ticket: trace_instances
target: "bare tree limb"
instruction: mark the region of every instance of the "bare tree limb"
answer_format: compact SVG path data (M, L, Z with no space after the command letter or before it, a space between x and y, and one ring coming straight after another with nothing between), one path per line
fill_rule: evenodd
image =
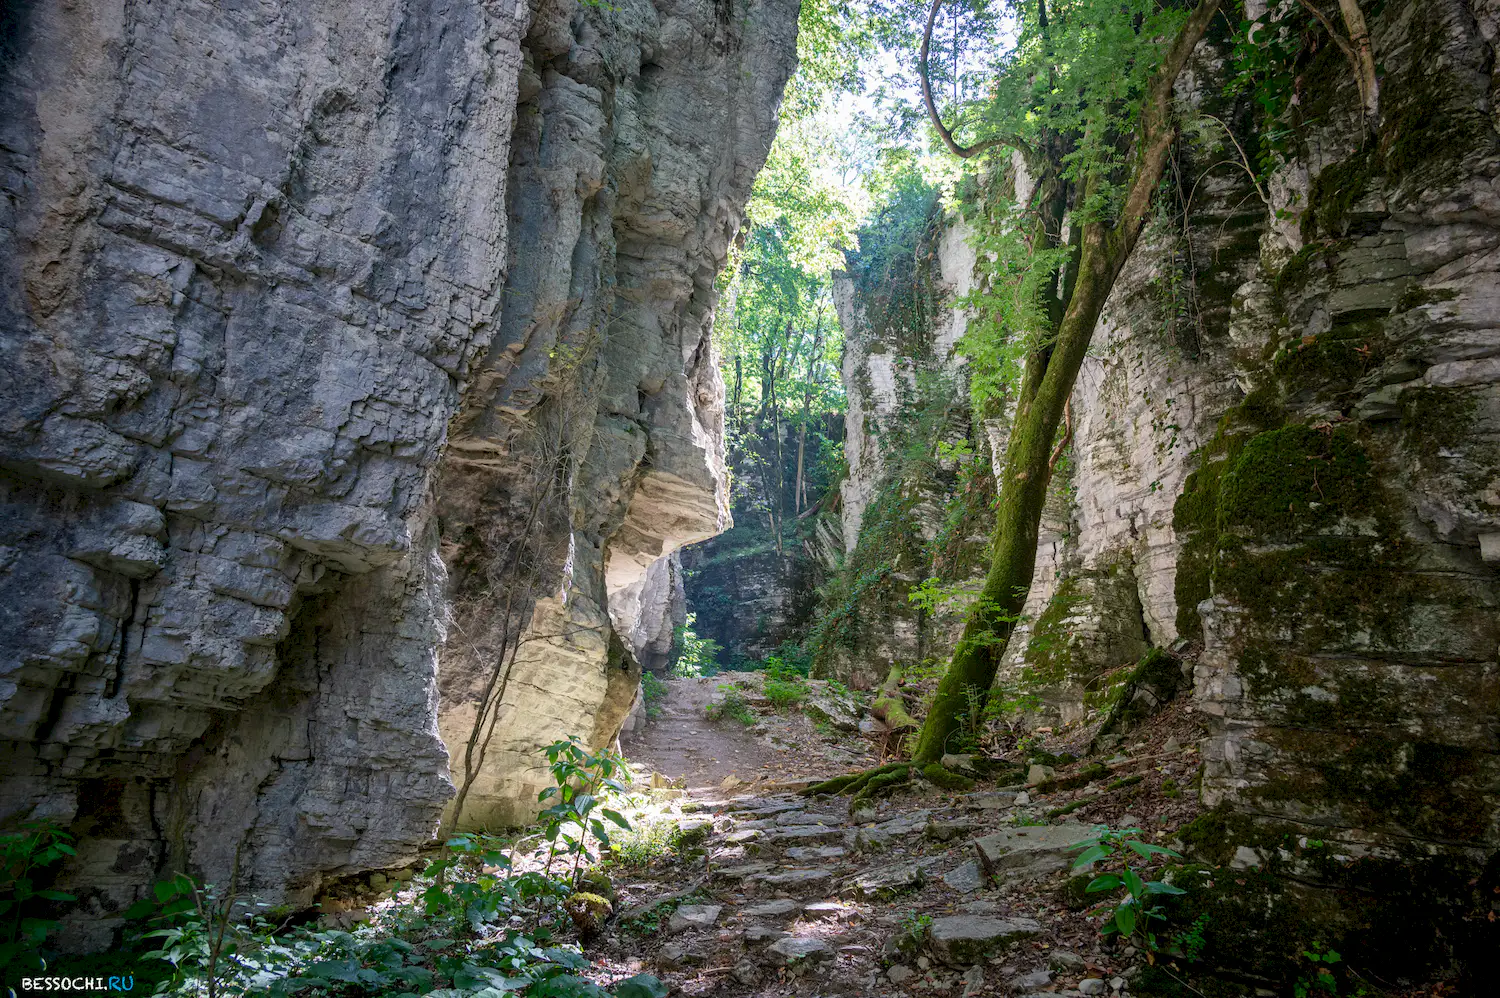
M959 145L941 119L935 104L930 84L929 61L931 37L936 17L943 0L932 0L924 29L919 59L919 73L925 105L930 119L949 151L961 158L971 158L986 150L999 146L1009 146L1020 151L1029 162L1035 159L1035 153L1029 143L1017 136L1009 135L992 137L969 147Z

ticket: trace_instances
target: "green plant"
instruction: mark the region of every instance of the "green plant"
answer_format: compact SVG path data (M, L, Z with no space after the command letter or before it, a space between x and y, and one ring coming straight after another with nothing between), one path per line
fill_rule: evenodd
M714 675L718 672L717 657L722 648L712 638L702 638L693 629L697 615L689 613L684 624L675 628L673 645L676 655L671 668L671 674L677 678L694 678Z
M641 685L645 714L650 719L655 719L661 715L668 690L667 684L651 672L643 672Z
M933 921L931 915L923 913L911 912L902 918L900 925L902 933L910 937L918 939L924 938Z
M1172 949L1190 962L1196 962L1201 958L1206 942L1204 931L1210 921L1210 915L1206 913L1199 915L1188 928L1176 932L1172 937Z
M142 940L156 940L157 949L145 953L143 957L162 961L172 966L174 974L162 982L158 992L197 991L199 982L208 998L216 998L227 991L244 993L250 981L263 975L274 976L278 969L284 970L291 952L274 939L274 927L258 909L269 907L264 903L239 900L235 889L223 890L212 884L201 884L182 873L153 885L153 897L141 900L126 911L127 918L145 918L152 928L142 934ZM237 880L238 855L231 880Z
M1343 961L1340 953L1330 948L1325 950L1321 943L1315 942L1312 949L1302 951L1302 956L1312 964L1310 976L1305 974L1298 979L1294 986L1294 998L1306 998L1310 995L1321 994L1337 995L1339 991L1338 980L1334 968Z
M1162 881L1146 881L1131 864L1129 857L1133 854L1138 860L1149 861L1153 856L1182 857L1172 850L1139 840L1142 831L1136 827L1114 831L1101 829L1099 834L1082 844L1083 850L1073 863L1073 870L1086 870L1101 862L1118 868L1094 878L1085 889L1089 894L1123 889L1126 893L1100 931L1103 935L1118 934L1127 939L1136 939L1147 949L1149 958L1154 963L1154 954L1160 949L1152 922L1166 920L1161 908L1153 899L1160 895L1178 895L1186 893L1183 889Z
M669 815L651 820L634 819L630 830L617 832L611 841L610 864L626 868L643 869L648 867L655 861L673 853L674 834L677 830L677 823Z
M27 822L15 830L0 833L0 930L0 970L19 969L43 969L46 964L38 953L47 935L59 926L56 921L27 914L37 901L64 902L77 900L72 894L37 886L37 873L76 853L71 845L72 837L49 822Z
M756 722L756 718L738 687L733 684L720 684L718 688L723 696L716 702L709 704L705 709L705 715L711 720L732 719L747 727L753 726Z
M783 666L778 658L773 656L767 660L766 676L763 683L763 693L777 710L785 710L795 706L807 697L808 689L801 675Z
M574 857L570 883L576 884L584 860L594 858L587 847L590 834L606 849L611 841L604 820L620 828L629 830L629 822L616 810L602 806L598 795L605 789L623 795L628 790L618 777L629 780L630 774L623 758L611 751L590 752L575 735L548 745L545 751L551 773L557 785L543 789L538 796L539 803L555 799L555 803L540 813L544 837L550 842L546 870L549 876L558 852ZM596 809L603 818L593 816Z

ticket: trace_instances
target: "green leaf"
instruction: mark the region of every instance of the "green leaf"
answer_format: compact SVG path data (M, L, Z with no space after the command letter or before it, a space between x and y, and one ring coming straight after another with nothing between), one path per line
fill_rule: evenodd
M655 977L648 974L640 974L620 982L612 989L615 998L665 998L669 991L668 987Z
M171 881L159 881L153 887L153 891L158 901L165 902L176 896L177 891L175 883Z
M36 892L36 896L44 899L58 901L77 901L76 896L61 891L53 890L45 890Z
M1132 839L1125 842L1126 846L1143 858L1148 858L1153 855L1164 855L1175 858L1181 858L1181 854L1168 848Z
M1114 920L1120 932L1128 937L1135 932L1137 917L1136 910L1132 904L1126 903L1117 909L1114 915Z
M1087 849L1076 858L1073 863L1073 869L1088 866L1102 859L1107 858L1111 852L1101 845L1095 845Z
M623 829L630 830L631 827L628 821L617 811L607 808L602 808L601 811L604 817Z
M1125 885L1132 897L1139 899L1145 895L1145 886L1141 877L1134 871L1126 866L1122 878Z
M1118 889L1123 881L1115 873L1101 875L1090 882L1084 890L1089 893Z
M1184 889L1162 881L1153 881L1146 885L1147 891L1154 894L1181 895L1187 893Z

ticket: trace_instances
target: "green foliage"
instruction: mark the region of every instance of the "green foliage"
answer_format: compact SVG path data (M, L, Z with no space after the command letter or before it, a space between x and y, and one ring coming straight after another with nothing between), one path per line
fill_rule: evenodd
M549 876L557 854L573 857L572 882L577 882L584 860L594 858L588 847L590 836L606 849L611 844L606 821L618 828L629 829L629 823L617 810L603 806L599 795L606 790L624 795L628 789L620 780L630 780L630 774L623 758L608 749L591 753L575 735L548 745L545 751L551 773L557 785L543 789L538 796L538 802L556 801L540 814L544 836L550 843L546 870Z
M71 836L50 822L25 822L18 828L0 833L0 971L26 971L42 969L46 964L39 953L48 934L58 927L57 921L39 916L40 905L76 901L73 895L43 886L38 881L46 876L44 872L74 853Z
M1312 949L1303 951L1302 955L1311 965L1311 974L1300 977L1294 985L1294 998L1307 998L1312 995L1320 994L1337 995L1339 991L1338 981L1334 968L1343 961L1341 954L1331 948L1325 949L1321 943L1315 943Z
M808 689L804 680L804 674L778 657L773 655L766 660L765 678L763 684L763 692L779 712L794 707L807 697Z
M678 819L669 812L632 816L631 828L613 834L608 862L611 867L643 870L676 853L682 841Z
M642 672L642 693L646 716L651 719L655 719L661 715L668 688L666 684L654 674L650 672Z
M238 911L251 906L181 876L157 885L155 912L148 915L144 938L160 940L160 948L146 956L169 963L175 972L157 992L172 995L238 995L277 998L304 992L344 996L390 995L411 998L422 994L448 998L480 998L582 996L589 998L662 998L667 993L658 980L645 974L623 981L607 991L580 975L589 963L576 948L548 945L546 930L525 934L510 928L495 932L495 923L514 914L560 914L566 891L559 884L529 875L547 885L541 893L506 882L494 917L465 928L443 917L427 921L415 912L405 912L407 920L396 924L418 942L369 925L352 932L298 927L279 931L258 913ZM433 935L444 928L467 939ZM442 905L444 913L458 906Z
M714 639L701 637L693 630L697 615L689 613L684 624L674 628L673 648L676 656L671 668L672 675L677 678L693 678L715 675L719 670L717 658L722 649Z
M156 885L152 895L125 913L140 926L135 937L155 946L144 958L172 968L157 993L178 996L281 998L301 992L351 998L435 996L439 998L664 998L666 990L656 978L641 974L604 989L583 975L590 964L576 947L554 944L549 926L565 922L583 899L595 899L588 907L596 916L608 907L607 898L573 890L578 870L564 882L538 872L514 874L502 840L482 833L455 835L421 873L416 892L400 895L372 921L350 931L273 923L267 905L180 875ZM602 826L583 797L610 788L620 766L606 754L594 755L569 738L547 749L560 800L544 818L543 834L552 837L554 856L571 823L588 828L599 839ZM596 881L585 878L585 887L596 889Z
M1196 962L1200 960L1206 945L1205 930L1211 920L1210 914L1204 913L1196 917L1188 927L1173 934L1172 939L1172 948L1190 962Z
M709 704L705 709L705 715L711 720L731 719L747 727L753 726L757 719L739 688L733 684L722 684L718 687L722 695L717 702Z
M1115 868L1095 877L1086 887L1087 893L1114 892L1123 888L1125 893L1100 931L1103 935L1117 934L1137 941L1154 954L1160 949L1153 921L1166 921L1164 911L1156 899L1163 895L1182 895L1186 891L1165 881L1146 881L1132 864L1129 857L1134 854L1137 863L1151 860L1153 856L1182 857L1172 850L1139 840L1141 829L1130 828L1115 831L1103 830L1094 838L1083 844L1083 850L1073 863L1073 870L1092 869L1097 862Z

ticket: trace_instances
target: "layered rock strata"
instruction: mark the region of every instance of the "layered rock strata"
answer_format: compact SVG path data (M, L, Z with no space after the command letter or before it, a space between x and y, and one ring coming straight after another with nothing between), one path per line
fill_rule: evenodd
M4 818L58 821L79 836L79 856L62 877L80 900L68 945L107 944L114 914L160 873L181 870L273 900L305 905L328 879L408 862L455 792L476 697L485 694L496 651L520 643L463 822L484 824L521 816L537 785L533 747L568 734L609 742L634 695L631 659L660 644L651 578L674 547L724 527L721 393L707 335L715 275L774 130L776 104L794 58L796 3L629 2L270 4L246 7L180 0L142 5L41 1L4 7L0 324L0 619Z
M1262 870L1243 912L1274 910L1289 925L1361 926L1355 959L1403 974L1481 953L1500 837L1500 727L1496 724L1500 532L1500 314L1496 308L1500 212L1500 142L1496 130L1497 13L1489 3L1419 0L1382 7L1370 21L1383 70L1381 119L1367 136L1345 57L1314 30L1297 61L1297 131L1284 161L1258 190L1233 163L1220 126L1189 135L1180 152L1181 176L1200 180L1187 219L1152 229L1120 280L1072 398L1073 446L1055 481L1024 627L1010 646L1001 680L1036 698L1037 723L1081 720L1107 705L1116 680L1148 647L1175 644L1193 667L1193 705L1207 720L1203 790L1218 823L1192 843L1215 861ZM1226 68L1209 45L1180 89L1183 107L1248 124L1249 112L1222 97ZM876 355L849 377L851 456L861 450L857 436L884 404ZM906 660L947 650L929 628L898 649L858 644L848 658ZM882 481L852 456L848 498L877 494ZM850 537L864 544L873 509L848 502ZM848 338L880 335L856 324ZM1413 918L1438 927L1412 934Z

